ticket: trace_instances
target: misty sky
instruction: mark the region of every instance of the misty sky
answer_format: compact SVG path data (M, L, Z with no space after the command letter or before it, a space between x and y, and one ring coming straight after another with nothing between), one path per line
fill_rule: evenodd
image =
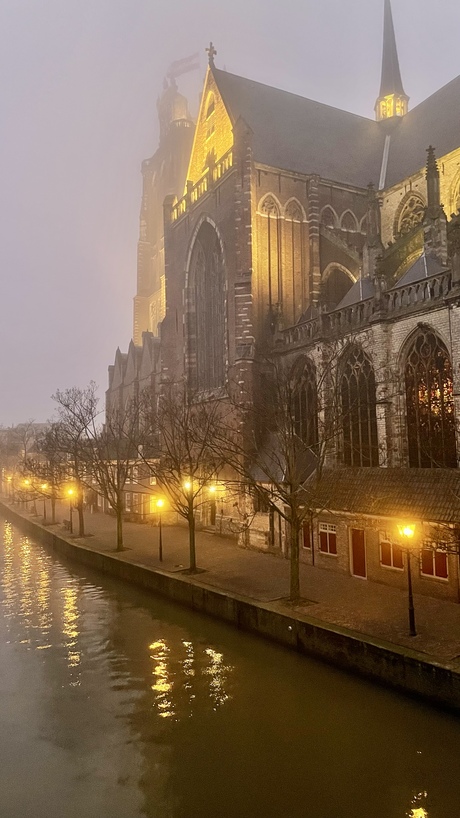
M200 51L203 69L178 84L189 96L194 114L206 64L205 48L211 38L218 51L216 66L371 118L379 87L383 9L382 0L175 0L0 0L0 253L1 285L0 424L8 425L29 418L45 421L53 412L52 394L56 389L96 381L103 392L107 385L107 366L112 363L117 345L126 350L132 331L132 302L136 286L136 249L141 188L140 163L157 149L156 101L169 62ZM412 107L460 73L460 3L456 0L392 0L403 79Z

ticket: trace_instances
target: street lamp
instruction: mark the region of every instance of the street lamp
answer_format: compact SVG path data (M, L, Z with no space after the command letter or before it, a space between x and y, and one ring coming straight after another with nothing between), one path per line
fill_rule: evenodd
M69 488L68 490L67 488L67 494L69 498L69 530L70 534L73 534L73 525L72 510L73 508L72 503L72 499L75 494L75 490L73 488Z
M162 516L161 512L164 505L164 500L160 498L156 502L157 510L158 508L159 518L159 561L162 562L163 560L163 553L162 530Z
M410 545L415 533L415 525L405 523L397 526L401 538L407 542L407 545L403 547L406 553L407 559L408 596L409 629L411 637L417 635L415 620L415 614L413 598L410 554Z
M46 497L45 492L48 487L47 483L44 483L41 485L41 489L43 493L43 520L45 524L47 519L46 514Z

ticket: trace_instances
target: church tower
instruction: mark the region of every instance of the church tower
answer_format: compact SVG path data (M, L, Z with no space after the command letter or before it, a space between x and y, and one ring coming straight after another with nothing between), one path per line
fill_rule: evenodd
M178 90L174 76L164 82L163 92L157 104L160 136L158 148L153 156L142 163L143 189L140 218L137 265L137 291L134 301L134 316L133 339L137 346L142 345L142 334L148 331L158 336L160 322L164 319L165 304L164 233L163 202L168 195L182 195L185 187L186 175L194 131L194 123L189 112L187 100Z
M395 36L391 5L391 0L385 0L384 15L384 33L382 67L382 72L380 94L376 102L375 111L377 121L403 116L407 113L409 99L404 90L402 82Z

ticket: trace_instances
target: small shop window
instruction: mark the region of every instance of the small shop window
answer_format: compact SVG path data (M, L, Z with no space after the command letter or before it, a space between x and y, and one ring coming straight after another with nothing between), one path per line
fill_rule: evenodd
M324 523L319 523L319 548L321 552L326 554L337 555L337 543L336 538L337 528L335 525Z
M421 556L421 572L423 576L428 576L448 580L448 557L447 552L433 548L423 548Z

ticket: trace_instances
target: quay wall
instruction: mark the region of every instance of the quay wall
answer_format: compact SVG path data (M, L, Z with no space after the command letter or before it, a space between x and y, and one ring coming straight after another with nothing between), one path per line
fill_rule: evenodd
M301 653L324 661L334 666L426 700L434 704L460 713L460 676L455 667L429 659L426 655L303 615L281 611L278 603L262 603L208 586L195 576L180 574L171 574L119 559L116 554L102 553L70 540L52 530L25 517L0 502L0 509L10 521L27 534L65 557L163 596L174 602L226 622L242 630L264 637Z

